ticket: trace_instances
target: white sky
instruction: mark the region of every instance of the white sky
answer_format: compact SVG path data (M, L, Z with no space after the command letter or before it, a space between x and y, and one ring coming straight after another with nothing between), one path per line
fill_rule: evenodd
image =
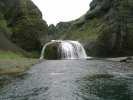
M74 20L78 18L84 14L89 10L89 5L92 0L32 0L38 7L41 11L43 15L43 19L47 22L48 25L53 24L55 24L55 26L58 22L63 21L69 21Z

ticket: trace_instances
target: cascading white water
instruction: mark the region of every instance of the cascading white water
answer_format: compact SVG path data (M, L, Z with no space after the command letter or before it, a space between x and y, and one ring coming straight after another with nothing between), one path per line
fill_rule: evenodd
M43 47L41 54L40 59L44 59L45 50L46 46L52 43L54 41L52 41L48 43Z
M57 42L55 43L59 43L58 50L58 55L60 55L61 59L76 59L87 58L86 52L85 51L83 47L78 41L74 41L66 40L65 41L61 40L52 40L52 41L48 43L43 47L40 59L46 58L44 57L45 55L45 49L47 45Z

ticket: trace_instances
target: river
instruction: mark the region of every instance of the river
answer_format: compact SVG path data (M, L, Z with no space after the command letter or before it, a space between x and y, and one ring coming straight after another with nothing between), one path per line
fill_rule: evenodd
M48 60L36 65L32 67L27 71L25 75L20 76L16 77L12 77L6 76L0 77L0 100L133 100L133 63L129 62L127 63L121 62L117 62L101 60Z

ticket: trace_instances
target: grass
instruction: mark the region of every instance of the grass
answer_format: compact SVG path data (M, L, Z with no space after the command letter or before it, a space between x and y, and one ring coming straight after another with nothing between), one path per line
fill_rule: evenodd
M40 57L40 53L36 51L30 51L32 52L27 52L25 53L29 56L27 57L34 58L39 58Z
M75 25L77 25L76 22L77 22L76 20L74 25L73 23L73 25L69 30L67 36L66 34L66 39L79 40L96 40L99 35L99 32L102 27L103 23L102 20L98 19L92 19L94 20L89 20L85 22L82 26L78 27Z
M7 51L0 51L0 60L7 59L20 59L21 57L21 55L19 54L14 53L9 51L5 52Z
M34 65L41 62L43 60L35 59L25 58L18 54L17 54L10 52L0 51L0 75L15 75L24 73L29 67L30 69L30 66Z
M27 70L29 67L30 69L30 66L34 65L41 62L41 60L37 59L32 59L22 58L20 59L8 59L0 60L0 75L12 75L21 74Z
M0 27L1 27L6 30L6 34L8 38L11 36L12 30L6 26L9 24L4 20L0 20Z

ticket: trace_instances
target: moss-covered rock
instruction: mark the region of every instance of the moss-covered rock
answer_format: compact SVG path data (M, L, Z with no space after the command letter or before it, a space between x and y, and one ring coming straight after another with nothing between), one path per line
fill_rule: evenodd
M114 4L108 12L104 18L105 25L104 23L104 25L100 31L100 34L102 34L98 37L96 46L94 47L98 48L98 53L99 55L102 51L104 54L104 56L128 56L133 54L133 41L130 40L133 40L133 35L132 33L133 31L131 27L133 22L132 17L133 16L132 11L133 5L131 5L131 1L133 4L133 1L131 0L114 0Z
M46 46L44 56L45 59L58 59L59 58L58 55L58 49L59 43L53 42L55 43L52 43Z
M42 18L42 14L36 5L30 0L0 0L0 50L11 51L23 54L26 54L23 52L25 52L24 50L29 51L27 52L36 51L41 51L42 45L43 45L49 40L48 31L48 27L46 23ZM19 48L23 48L21 49ZM26 55L28 55L27 53Z
M42 19L42 15L39 9L34 4L31 0L9 0L7 4L9 6L6 6L7 8L5 15L5 18L8 22L9 23L8 26L12 28L12 37L11 37L13 42L22 48L28 51L36 50L40 50L41 46L41 38L46 35L47 35L47 26L46 22Z

